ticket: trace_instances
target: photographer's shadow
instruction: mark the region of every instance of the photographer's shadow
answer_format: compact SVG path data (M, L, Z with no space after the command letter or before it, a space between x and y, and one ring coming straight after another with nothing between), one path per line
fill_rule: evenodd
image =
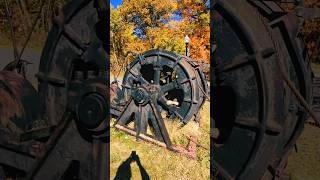
M131 179L132 175L131 170L131 163L135 161L137 164L139 168L142 180L150 180L150 178L148 174L142 165L140 161L139 156L135 153L137 152L133 151L132 152L128 159L123 162L119 167L118 169L115 177L114 180L127 180Z

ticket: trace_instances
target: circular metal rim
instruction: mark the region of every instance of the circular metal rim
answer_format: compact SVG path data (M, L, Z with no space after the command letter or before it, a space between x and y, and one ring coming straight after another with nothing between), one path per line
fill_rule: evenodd
M197 101L197 103L190 103L191 105L188 112L184 117L180 117L180 120L185 124L189 122L195 116L197 112L199 107L198 105L199 99L195 99L197 98L197 87L198 86L196 83L197 79L197 75L195 71L194 71L192 67L184 56L180 56L175 54L174 53L163 50L150 50L138 56L129 64L129 65L127 69L134 67L134 66L145 58L153 56L162 56L170 60L180 66L180 67L186 75L189 80L190 80L191 90L192 91L191 98L192 99ZM128 90L127 90L126 86L128 83L129 72L128 69L125 73L123 80L123 85L124 99L129 99L130 95L130 91Z
M244 165L240 170L241 174L237 174L236 177L240 178L250 174L249 177L254 177L253 173L248 171L248 165L253 163L253 162L257 157L260 151L264 152L263 151L262 146L263 140L266 136L266 132L267 118L269 112L268 107L269 100L268 94L271 93L268 86L269 82L265 79L266 75L266 70L262 65L263 61L269 61L262 58L263 47L266 47L266 45L261 45L262 42L257 42L255 39L255 35L247 24L246 20L241 19L232 7L231 2L227 1L218 1L215 5L214 9L218 12L223 9L225 14L227 11L229 18L233 18L233 23L237 24L237 29L240 30L246 42L241 42L246 45L247 51L249 55L255 52L254 62L256 78L261 79L257 81L258 89L258 93L260 98L259 103L259 119L260 125L256 128L256 132L255 139L250 152L251 156L249 156ZM227 170L223 169L214 159L214 168L220 169L220 175L226 179L236 178L229 174ZM218 156L220 154L214 153L213 157ZM275 144L272 145L275 146Z
M63 11L60 15L60 18L63 18L62 22L56 21L53 25L49 33L47 38L46 43L43 49L39 67L39 72L37 75L39 83L38 87L40 96L47 101L47 111L49 111L67 108L67 95L56 96L52 97L53 93L68 94L68 85L71 81L72 77L73 69L72 65L73 61L79 58L74 49L71 56L73 60L70 59L66 65L62 68L66 70L61 70L61 73L57 73L61 67L56 66L55 62L56 58L54 57L57 53L57 49L60 42L62 38L69 38L63 33L65 28L60 26L68 25L76 16L79 12L88 6L96 6L95 1L93 0L82 0L80 1L72 1L65 6ZM96 78L101 80L101 84L107 84L106 75L102 73L106 70L103 64L100 68L101 64L97 64L99 67L100 74ZM56 124L58 120L53 119L60 119L53 117L57 115L62 113L53 113L49 118L49 124ZM56 104L56 108L51 107L50 103L48 101L54 102L60 101L60 107ZM107 55L100 52L98 52L102 55L100 58L106 59L106 57L102 57ZM97 12L97 24L101 18ZM89 27L90 31L94 31L93 27ZM102 48L104 42L99 41ZM95 34L95 38L99 39L97 34ZM77 48L75 44L72 45L72 47ZM85 50L85 52L89 50L90 46ZM91 40L93 36L89 35ZM63 23L62 25L58 25L59 23ZM72 39L68 41L71 43Z
M300 116L296 116L298 117L298 121L297 121L295 130L293 132L293 136L287 139L288 140L288 144L284 145L287 147L282 147L281 141L278 140L282 138L275 138L272 145L274 148L276 143L278 148L279 147L283 148L281 152L279 153L282 154L282 155L278 156L278 151L274 150L274 157L279 157L280 159L281 160L283 154L285 154L288 150L292 148L296 139L300 134L303 128L304 118L305 120L306 113L304 113ZM308 87L309 78L311 77L307 76L310 74L308 68L303 61L303 57L298 57L298 62L291 62L294 63L298 63L299 65L300 66L295 66L295 73L297 73L297 76L300 76L300 79L299 83L301 87L302 85L302 91L300 88L300 93L304 94L303 93L303 88L310 89L310 87ZM249 171L251 170L245 167L244 167L241 173L236 177L240 179L245 179L251 177L256 178L261 176L266 175L262 173L261 172L259 176L255 176L249 173L256 173L256 170L255 172ZM217 4L222 5L226 9L231 10L232 5L225 1L223 2L218 0ZM252 159L256 159L255 155L253 154L252 158L251 156L251 162L248 161L247 165L245 166L257 166L257 165ZM222 170L221 172L226 180L227 179L234 178L234 177L229 176L228 172ZM279 165L273 162L265 162L272 168L276 168L281 165L279 164ZM307 90L305 97L308 102L310 99L310 91ZM246 21L241 19L237 19L236 22L241 24L241 22ZM236 18L238 14L234 13L232 17L236 19ZM216 165L216 168L222 168L218 166L220 165ZM279 125L283 126L285 124L281 123ZM272 158L269 158L268 161L272 160ZM286 121L290 123L290 119ZM244 23L246 27L248 25ZM261 151L261 154L263 154L263 151ZM216 155L218 154L214 154L213 157ZM293 44L297 42L292 42ZM273 148L269 147L267 147L271 149ZM280 160L279 163L281 163L281 161ZM251 39L254 40L254 38ZM253 42L255 41L250 41ZM268 156L270 155L265 155Z

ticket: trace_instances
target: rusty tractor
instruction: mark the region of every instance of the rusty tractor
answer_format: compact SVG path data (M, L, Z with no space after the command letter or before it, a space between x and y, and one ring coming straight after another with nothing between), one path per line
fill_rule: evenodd
M108 78L107 73L108 31L109 3L103 0L73 0L66 5L63 11L56 17L43 49L38 73L36 75L38 82L38 89L34 87L25 76L26 68L26 61L21 58L24 48L19 52L16 46L14 48L15 59L0 72L0 120L0 179L83 179L107 179L109 175L108 170L108 155L109 137L108 133L109 121L107 91ZM11 30L11 38L15 44L14 30ZM6 11L10 22L10 9L8 5ZM28 37L32 34L32 27ZM33 25L36 26L38 18ZM42 5L46 2L42 1Z

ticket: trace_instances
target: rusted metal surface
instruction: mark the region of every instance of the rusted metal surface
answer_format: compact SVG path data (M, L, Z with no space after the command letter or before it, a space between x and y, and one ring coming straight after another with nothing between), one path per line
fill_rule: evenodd
M159 109L167 112L167 116L171 116L179 118L184 123L186 123L190 120L196 118L198 110L200 109L208 95L208 86L203 73L199 65L194 62L187 57L181 56L181 57L169 52L157 50L151 50L137 57L129 66L123 80L122 89L124 98L119 98L121 99L116 105L127 102L131 96L132 89L136 84L136 82L140 82L140 84L144 84L151 88L156 88L155 92L159 92L157 102ZM120 94L115 85L111 85L111 96L116 97L115 93Z
M107 86L108 82L107 56L108 46L108 21L109 2L101 0L76 0L70 2L55 20L42 53L39 70L37 74L39 87L36 91L26 78L23 71L18 70L15 64L25 63L20 58L16 59L0 72L0 117L0 151L1 177L25 179L66 179L77 177L81 179L106 179L109 174L107 170L109 163L107 156L109 152L109 127L108 114L109 104L107 95L109 90ZM20 55L23 51L25 44Z
M134 130L127 127L117 124L116 123L115 128L124 132L139 139L149 142L161 147L167 148L170 150L180 154L187 157L194 159L196 159L196 145L197 147L196 141L194 137L189 137L192 139L189 139L189 145L188 143L187 147L175 146L176 145L169 146L165 143L161 141L159 141L147 135L143 134L139 134Z
M122 91L116 82L112 83L110 87L111 105L113 115L117 117L115 127L137 137L137 139L142 139L178 152L194 159L195 153L194 147L190 149L179 148L172 144L164 122L169 119L176 119L181 122L182 127L191 120L198 121L200 119L198 114L200 109L208 97L208 86L204 74L200 65L189 58L185 56L180 56L168 51L160 50L151 50L137 56L135 60L129 65L122 81ZM132 131L127 125L132 122L134 123L134 128ZM153 134L146 132L149 126ZM190 147L194 145L194 142L190 142ZM120 105L125 103L125 107Z
M288 155L302 131L305 122L311 112L312 91L311 86L311 73L308 56L303 53L305 46L299 35L299 27L304 19L295 12L285 12L276 1L266 1L242 0L238 1L226 0L224 1L214 1L213 6L212 16L215 41L217 47L212 55L213 74L213 91L212 120L213 145L211 149L213 162L212 171L212 176L218 179L270 179L282 177Z
M123 79L122 90L118 86L117 82L112 83L110 87L111 104L113 115L117 117L116 125L125 126L131 122L134 122L134 130L138 139L141 135L147 135L148 126L153 130L153 138L165 144L170 149L174 148L171 141L164 122L164 116L174 119L176 118L180 121L182 126L186 124L191 120L199 121L199 111L208 96L208 86L200 65L194 62L186 56L180 56L168 51L160 50L151 50L137 56L135 60L129 65Z
M32 85L22 75L15 72L7 71L0 71L0 87L1 85L0 94L1 94L0 99L1 104L0 109L0 116L1 118L0 123L2 127L6 127L12 133L20 133L26 130L28 125L31 125L32 122L40 119L40 116L43 111L43 101L39 99L36 91Z

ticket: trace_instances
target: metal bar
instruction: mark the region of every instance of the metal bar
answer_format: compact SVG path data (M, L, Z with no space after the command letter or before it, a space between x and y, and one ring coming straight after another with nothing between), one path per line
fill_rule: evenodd
M0 147L0 163L3 164L10 165L8 166L14 167L20 170L27 171L29 171L35 161L36 160L32 157L21 153L18 153L9 149L2 147Z
M156 140L146 135L142 134L137 135L137 132L127 127L117 124L114 127L119 130L124 132L134 137L140 137L138 138L147 142L152 143L161 147L163 147L169 149L169 150L180 154L189 158L195 159L194 158L196 157L192 154L186 149L182 147L178 146L171 145L171 146L166 145L166 143ZM190 140L193 144L195 142L191 140Z
M16 68L20 62L21 58L26 47L31 37L32 33L34 30L37 23L40 18L42 10L44 6L46 0L42 0L41 4L41 8L38 13L36 18L31 27L31 29L28 34L27 38L24 43L20 52L18 56L18 59L15 60L18 60L16 64Z
M71 113L69 112L65 112L65 113L59 124L58 124L48 140L45 144L43 149L43 153L40 153L39 156L40 156L36 162L34 164L30 172L27 174L26 179L28 180L32 180L38 171L41 167L42 164L44 163L52 149L54 148L57 142L60 138L67 126L71 120Z
M143 134L139 134L133 130L130 129L124 126L122 126L119 124L115 124L115 128L124 132L132 136L137 137L138 135L139 139L143 139L143 140L157 145L163 147L167 148L168 147L165 143L154 139L150 137Z
M166 128L163 120L155 104L157 103L154 102L150 102L150 105L154 114L155 120L155 122L153 123L157 124L158 127L161 135L164 141L168 147L171 147L172 145L169 135Z
M298 89L297 89L292 81L291 82L287 74L283 68L282 63L280 65L280 72L282 77L288 86L292 91L295 96L302 105L302 106L309 114L316 123L320 124L320 120L318 120L315 114L311 108L310 109L309 105L304 98L300 93Z
M228 171L221 166L219 165L221 164L217 163L214 159L213 162L212 162L215 167L217 168L218 172L222 177L223 175L223 179L228 180L233 180L236 178L232 177L232 176Z
M109 147L109 143L103 143L100 139L99 152L98 150L99 163L98 176L98 180L105 180L109 178L110 172L109 174L110 169L109 164L110 166L109 158L110 158L108 153L105 152L108 152L110 148Z
M8 4L7 0L5 0L6 12L8 20L9 20L10 28L11 31L10 32L12 42L14 53L14 58L17 62L19 55L18 57L18 52L15 36L13 25L11 14L11 12L9 8L9 4Z

